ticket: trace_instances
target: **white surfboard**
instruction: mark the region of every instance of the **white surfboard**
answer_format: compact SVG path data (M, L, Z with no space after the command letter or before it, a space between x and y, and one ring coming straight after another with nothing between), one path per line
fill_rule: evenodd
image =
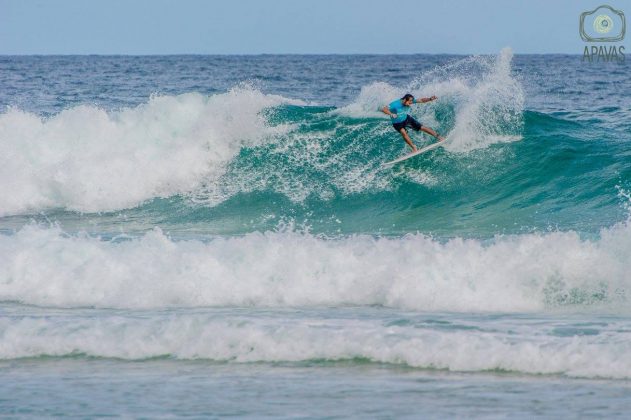
M412 152L397 159L385 163L381 166L388 166L396 164L428 151L432 150L442 145L443 142L439 141L439 142L434 143L418 150L414 152Z

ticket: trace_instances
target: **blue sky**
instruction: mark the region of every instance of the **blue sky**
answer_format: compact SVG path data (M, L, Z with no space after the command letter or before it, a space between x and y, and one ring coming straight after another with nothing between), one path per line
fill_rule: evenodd
M582 53L584 44L578 33L579 13L599 6L602 1L572 0L480 0L476 1L456 0L425 1L417 0L378 1L372 0L127 0L0 0L0 54L170 54L185 53L208 54L308 53L495 53L505 46L510 46L517 53ZM630 15L631 2L618 0L606 2ZM630 51L629 36L622 44Z

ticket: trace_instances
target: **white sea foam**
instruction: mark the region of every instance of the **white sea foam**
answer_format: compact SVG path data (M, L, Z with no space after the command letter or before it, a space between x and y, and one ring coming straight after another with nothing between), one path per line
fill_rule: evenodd
M402 238L377 238L359 235L328 240L308 233L286 232L250 233L240 237L216 237L208 241L190 240L174 241L158 229L132 240L109 241L83 235L69 236L57 228L24 227L14 235L0 235L0 301L15 301L27 304L64 307L160 308L167 307L234 306L272 307L328 305L380 305L402 309L463 312L472 311L538 311L557 306L582 307L597 304L614 306L627 302L631 281L629 266L631 259L631 227L625 222L602 231L598 240L581 239L575 231L498 237L488 243L473 239L456 238L443 243L421 234L407 235Z
M48 119L12 108L0 115L0 184L4 186L0 193L0 215L17 214L51 208L62 208L84 212L106 211L132 207L154 197L166 197L193 191L203 183L211 183L225 172L225 167L243 146L254 146L268 137L289 130L287 126L269 127L261 113L263 109L291 101L275 95L266 95L244 84L223 94L208 97L193 93L176 96L154 96L146 104L111 112L92 106L83 105L66 110Z
M522 114L524 103L524 95L521 85L511 74L512 51L505 47L490 65L491 69L476 83L470 84L459 93L460 98L456 103L456 113L455 126L449 135L448 150L465 151L486 147L493 143L508 142L521 139L520 133L522 128Z
M64 315L0 317L0 359L12 359L25 357L83 355L134 360L167 356L179 359L204 359L235 362L294 362L314 360L345 360L361 358L380 363L404 364L415 367L446 369L457 371L507 370L533 374L562 374L575 377L631 378L631 342L628 322L616 321L588 330L589 334L582 334L577 330L572 334L562 334L566 324L555 322L545 323L518 319L507 322L488 320L484 322L467 321L457 328L446 328L451 323L427 324L408 321L406 325L395 325L384 320L358 316L339 318L332 314L324 318L298 314L287 317L268 313L236 314L226 311L205 310L197 313L141 313L86 315Z

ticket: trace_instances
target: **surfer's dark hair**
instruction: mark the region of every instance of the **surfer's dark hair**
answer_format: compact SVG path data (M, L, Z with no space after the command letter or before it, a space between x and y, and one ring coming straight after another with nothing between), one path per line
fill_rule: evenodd
M414 96L411 94L408 93L404 95L401 99L402 101L406 101L410 99L414 99Z

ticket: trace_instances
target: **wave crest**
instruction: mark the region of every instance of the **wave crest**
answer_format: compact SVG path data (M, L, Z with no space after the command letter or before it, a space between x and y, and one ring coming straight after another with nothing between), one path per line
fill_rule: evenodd
M289 130L287 125L269 126L260 111L290 101L279 96L264 94L244 84L223 94L208 97L195 93L172 96L154 96L145 105L109 112L97 107L84 105L66 110L49 119L43 119L33 114L14 109L0 115L0 179L5 188L0 195L0 215L18 214L50 208L60 208L83 212L109 211L137 206L148 199L186 193L198 188L202 182L218 178L224 173L226 164L245 146L251 146L276 133Z

